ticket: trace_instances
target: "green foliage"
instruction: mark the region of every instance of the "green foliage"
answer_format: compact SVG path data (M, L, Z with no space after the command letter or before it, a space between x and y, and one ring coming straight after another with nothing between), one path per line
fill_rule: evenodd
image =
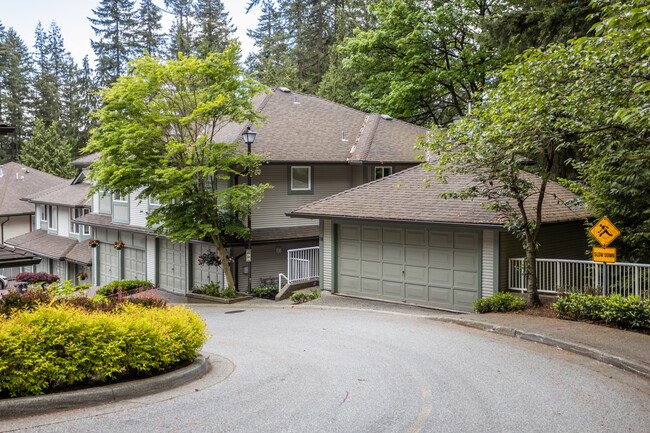
M525 306L525 302L522 298L507 292L500 292L488 298L478 299L474 302L473 307L474 311L478 313L501 312L522 311Z
M174 61L163 61L146 56L131 63L132 73L103 91L104 106L94 115L101 121L99 127L94 130L86 152L100 152L100 159L92 165L89 176L94 182L90 193L106 190L125 195L138 191L140 199L155 198L161 205L148 214L148 224L175 242L184 242L190 239L210 239L216 247L220 257L226 257L225 236L247 238L249 233L242 220L261 199L268 184L247 185L243 182L223 189L221 181L229 181L232 177L258 174L262 159L256 154L249 155L236 143L220 142L216 136L225 123L244 124L260 120L252 104L252 97L265 89L262 85L246 77L238 63L238 45L234 43L224 53L210 53L206 59L180 57ZM223 266L229 286L235 287L229 264L224 260Z
M59 298L70 298L78 295L82 295L84 290L90 287L92 285L90 284L73 285L71 280L64 280L61 282L54 282L46 287L46 290L51 293L54 297Z
M212 281L207 284L192 287L192 292L197 294L201 294L209 296L212 296L229 299L236 297L236 293L234 287L222 288L218 282L212 282Z
M133 291L139 289L151 289L154 287L150 281L138 280L116 280L96 290L97 295L105 296L109 296L116 295L120 292L124 292Z
M317 289L311 289L311 294L313 297L313 299L317 299L321 298L322 294L322 292L320 289L316 288Z
M290 297L290 301L296 304L304 303L312 300L316 298L315 297L313 293L309 293L309 294L302 292L294 292Z
M269 285L267 286L263 286L250 289L252 292L261 298L268 299L275 299L275 297L279 292L279 288L274 285Z
M0 322L0 393L14 397L19 396L36 395L70 385L95 381L104 381L126 374L147 374L164 370L179 363L193 361L207 338L206 325L197 314L180 307L146 309L139 306L126 304L111 314L84 311L63 305L53 307L42 305L32 311L24 311Z
M624 297L620 295L612 295L608 297L600 296L571 294L571 295L559 297L553 306L559 318L573 320L584 320L601 321L620 328L650 328L650 300L643 300L637 296Z
M59 125L55 120L48 128L39 117L35 121L33 135L31 139L25 143L20 152L20 162L29 167L65 178L72 178L77 170L69 164L73 158L73 149L69 142L61 137L58 131Z

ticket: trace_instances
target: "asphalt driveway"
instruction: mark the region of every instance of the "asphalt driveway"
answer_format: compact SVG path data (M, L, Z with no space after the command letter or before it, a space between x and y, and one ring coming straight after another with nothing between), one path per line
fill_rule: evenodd
M178 389L155 395L103 406L0 423L1 431L80 432L157 432L161 431L232 432L502 432L518 431L609 432L645 432L650 424L650 383L635 376L598 362L549 347L413 316L342 310L249 308L238 304L227 306L193 306L205 319L213 336L203 351L211 355L213 369L206 377Z

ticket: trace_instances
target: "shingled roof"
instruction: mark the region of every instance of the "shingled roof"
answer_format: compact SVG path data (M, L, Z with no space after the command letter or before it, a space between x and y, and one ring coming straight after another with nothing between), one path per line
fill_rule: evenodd
M439 194L450 191L458 191L472 184L473 175L449 175L447 184L432 179L432 175L421 166L417 166L300 207L286 214L293 217L350 219L456 225L502 228L505 222L504 217L491 210L485 209L486 199L459 200L439 198ZM581 220L591 216L587 210L566 205L565 202L578 196L556 183L549 181L543 205L543 223L551 223ZM431 179L426 187L427 179Z
M50 188L55 185L67 185L70 181L14 162L10 162L0 166L0 216L6 216L27 215L36 213L34 204L20 200L24 197L29 196L46 189Z
M254 104L261 115L267 118L260 126L251 127L258 133L252 147L252 152L265 155L270 163L290 162L357 163L371 162L402 163L418 163L417 155L424 152L414 150L418 136L425 136L427 129L382 115L365 113L319 97L292 91L286 88L274 87L271 93L254 99ZM247 124L226 124L214 138L219 141L230 142L241 140L241 134L246 128Z
M91 186L87 183L82 182L75 184L60 184L48 189L22 199L32 203L56 205L72 207L90 207L90 199L86 197Z
M31 253L6 244L0 244L0 267L8 267L27 266L40 263L41 258Z
M60 260L67 260L88 266L92 263L90 250L87 245L74 239L50 234L45 230L37 230L6 240L7 243L29 252L42 256Z

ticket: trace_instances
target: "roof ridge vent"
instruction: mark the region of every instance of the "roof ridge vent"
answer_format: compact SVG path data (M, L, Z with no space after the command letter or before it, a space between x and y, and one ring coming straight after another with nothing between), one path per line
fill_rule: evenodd
M285 87L278 87L278 90L285 93L291 93L291 90L289 88Z
M382 119L387 120L389 121L394 120L393 117L390 116L385 114L382 114L380 115Z

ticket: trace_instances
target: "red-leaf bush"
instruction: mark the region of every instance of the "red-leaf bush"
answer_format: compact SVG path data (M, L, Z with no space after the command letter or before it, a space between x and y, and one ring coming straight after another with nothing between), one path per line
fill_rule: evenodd
M59 276L42 272L21 272L16 275L15 280L18 282L25 282L31 284L41 283L50 284L54 282L59 281Z

